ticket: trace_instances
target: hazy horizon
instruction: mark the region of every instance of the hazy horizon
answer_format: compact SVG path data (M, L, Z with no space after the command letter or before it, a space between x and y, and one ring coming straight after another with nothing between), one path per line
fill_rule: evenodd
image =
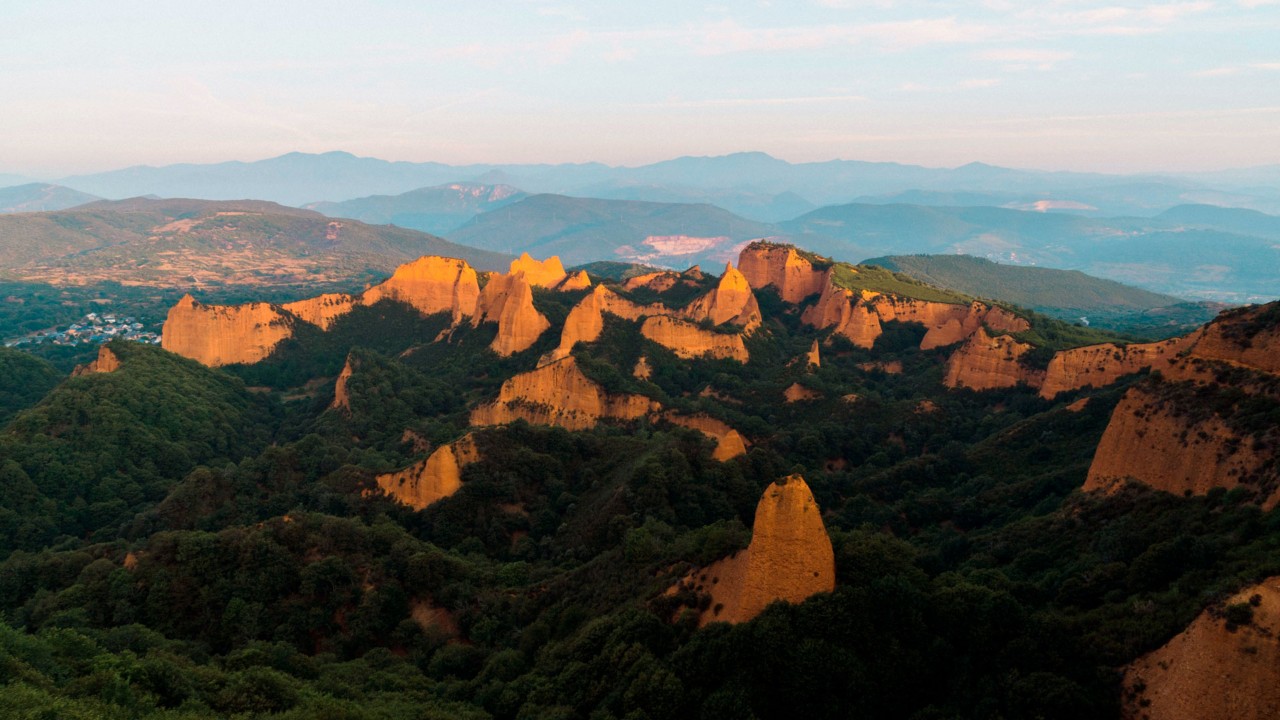
M975 161L1006 167L1115 173L1190 172L1280 164L1280 2L1273 0L1150 2L943 2L818 0L782 6L763 1L742 7L655 2L636 7L529 0L500 8L382 3L373 6L288 2L262 7L244 2L177 9L155 1L105 5L65 1L0 8L0 88L8 111L0 120L0 172L47 179L135 166L264 159L294 151L316 153L338 149L365 157L448 164L597 162L630 167L677 157L760 151L793 162L851 159L951 168Z

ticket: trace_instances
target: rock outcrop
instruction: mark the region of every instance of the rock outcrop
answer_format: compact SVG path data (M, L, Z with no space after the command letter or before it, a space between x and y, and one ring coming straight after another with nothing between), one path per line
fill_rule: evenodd
M459 259L434 256L424 256L412 262L399 266L389 279L363 293L360 299L361 304L370 305L382 299L391 299L411 305L424 315L449 311L455 322L476 315L480 292L477 273L468 263Z
M1197 344L1198 332L1189 335L1155 343L1133 344L1122 347L1110 343L1069 349L1056 353L1050 361L1040 391L1042 398L1051 399L1061 392L1088 387L1101 387L1113 383L1123 376L1149 369L1166 370L1179 359L1179 354Z
M954 388L962 387L977 390L1014 387L1020 382L1036 387L1040 385L1044 373L1025 366L1019 359L1033 347L1029 344L1019 342L1010 335L991 336L980 327L966 343L954 352L948 360L944 380L946 386Z
M267 357L278 343L292 335L294 319L277 306L265 303L253 303L236 306L205 305L197 302L188 294L169 310L162 332L162 348L212 367L238 363L255 363Z
M649 380L652 376L652 368L648 360L647 356L642 355L634 366L632 374L636 378L642 380Z
M121 365L118 356L105 345L101 345L95 360L83 365L76 366L71 374L73 377L101 373L110 373L119 369Z
M350 413L351 409L350 404L350 397L348 383L354 371L354 361L350 354L349 354L335 382L334 398L330 405L330 409L335 409Z
M525 252L517 259L511 262L508 275L512 277L522 273L530 285L546 288L554 288L561 284L568 277L559 256L552 256L543 261L538 261Z
M470 434L453 443L440 446L427 458L401 471L378 475L375 482L383 493L416 510L421 510L439 500L452 495L461 487L461 469L480 459L474 439Z
M819 399L822 397L820 393L797 382L792 384L785 389L784 394L784 398L787 403L792 403Z
M771 603L779 600L794 603L802 602L813 595L835 589L835 566L833 548L810 488L799 475L792 475L769 485L765 490L756 510L751 542L748 548L698 571L684 581L693 585L695 590L711 595L711 605L700 615L700 625L721 621L733 623L746 622L757 616Z
M684 415L673 413L666 413L663 418L675 425L696 430L716 441L717 445L712 454L713 459L724 462L747 453L747 444L738 432L725 423L706 414Z
M345 294L331 293L321 295L317 297L293 302L282 305L283 309L304 321L317 326L324 330L328 330L338 318L348 313L355 307L360 304L360 298Z
M685 310L683 315L694 322L709 320L714 326L731 323L742 327L744 333L751 333L761 324L762 318L755 296L745 276L729 263L725 269L716 288L692 302Z
M605 312L629 320L638 320L646 315L667 312L661 307L640 305L624 298L603 285L598 285L571 310L566 319L558 347L541 360L541 364L548 364L568 356L578 342L594 342L603 330Z
M718 359L732 359L746 364L749 356L741 335L724 333L707 330L687 321L663 315L647 317L640 328L643 336L671 350L679 357L689 359L707 357Z
M821 360L820 349L818 341L814 340L810 349L804 359L804 363L807 368L816 369L821 367Z
M771 286L775 288L783 300L790 303L799 303L809 296L821 293L827 283L827 270L814 267L813 263L799 254L793 246L760 241L749 244L740 252L738 267L752 288Z
M1187 629L1157 650L1137 660L1125 669L1123 680L1123 717L1127 720L1267 720L1280 717L1280 577L1272 577L1259 584L1244 589L1226 601L1224 607L1211 608L1201 613ZM1251 618L1247 624L1232 625L1223 609L1232 605L1249 606Z
M1170 343L1158 357L1160 372L1129 389L1114 411L1096 450L1084 489L1088 491L1113 491L1131 480L1177 495L1206 493L1215 488L1248 487L1265 510L1280 504L1280 472L1276 449L1280 444L1280 427L1261 419L1280 409L1280 378L1275 370L1280 352L1280 303L1225 312L1199 332Z
M526 274L522 271L507 275L495 275L490 277L481 294L477 304L478 310L472 321L474 325L486 321L497 322L498 332L490 346L498 355L506 357L531 347L551 324L534 306L532 288Z
M1212 414L1196 417L1180 411L1176 402L1170 403L1151 383L1129 389L1114 412L1094 454L1084 491L1111 491L1120 487L1130 478L1175 495L1204 494L1216 487L1235 488L1247 480L1253 484L1271 454L1261 454L1220 418ZM1273 488L1261 498L1264 508L1274 507L1280 498L1280 488Z
M570 356L508 379L501 387L497 400L473 409L470 418L471 425L503 425L520 419L536 424L561 426L573 430L589 429L603 419L630 420L640 418L660 408L657 403L640 395L624 394L612 395L584 375Z
M555 288L560 291L574 291L587 289L591 288L592 284L588 275L584 270L579 270L567 276Z
M802 315L802 321L811 326L822 329L829 328L836 334L844 337L858 347L871 348L882 332L879 314L872 309L860 296L847 289L840 288L828 282L823 289L818 302L806 309Z

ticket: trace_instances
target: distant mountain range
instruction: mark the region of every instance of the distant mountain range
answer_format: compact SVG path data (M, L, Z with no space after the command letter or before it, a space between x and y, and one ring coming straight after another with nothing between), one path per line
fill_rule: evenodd
M227 285L310 286L347 282L356 283L383 277L400 264L428 253L464 258L480 269L506 269L511 257L466 247L421 232L386 226L373 226L351 220L333 220L318 213L259 201L214 202L198 200L156 200L139 198L125 201L102 201L59 212L0 215L0 266L3 277L60 284L118 283L195 288Z
M488 185L477 183L455 183L415 190L394 196L378 195L339 202L326 202L310 203L307 207L329 216L351 218L374 224L391 224L435 234L446 234L483 212L496 209L528 197L527 193L508 185Z
M0 214L51 211L66 209L102 199L100 197L57 185L38 183L27 184L0 188Z
M580 198L543 194L482 214L450 234L450 239L469 246L505 253L527 252L540 257L559 255L566 264L580 264L600 260L607 260L681 267L702 263L722 263L734 259L748 240L776 235L777 227L749 220L709 204L681 204Z
M998 204L1048 202L1067 207L1073 204L1097 208L1098 212L1149 215L1180 203L1203 202L1280 213L1280 170L1265 168L1188 176L1160 175L1116 175L1018 170L974 163L955 168L929 168L904 164L839 160L793 164L762 153L748 152L715 157L683 157L637 167L613 167L598 163L572 164L482 164L453 166L440 163L392 162L337 152L318 154L293 153L260 161L137 167L60 179L58 184L103 197L122 198L143 195L213 199L257 198L293 205L384 195L397 195L422 188L462 182L512 185L528 192L667 202L713 202L745 216L775 222L806 208L912 191L931 193L981 193L1005 198Z

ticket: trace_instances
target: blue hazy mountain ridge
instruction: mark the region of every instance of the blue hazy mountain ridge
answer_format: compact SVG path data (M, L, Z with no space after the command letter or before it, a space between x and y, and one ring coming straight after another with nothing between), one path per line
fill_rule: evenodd
M559 255L566 264L579 264L602 260L650 263L678 267L736 259L740 244L751 239L776 235L776 226L745 219L711 204L686 204L581 198L550 194L541 194L478 216L448 236L454 242L491 251L509 253L528 252L539 257Z
M0 214L27 212L38 212L63 210L99 200L100 197L61 186L42 183L29 183L21 185L0 188Z
M1006 193L1043 199L1088 202L1088 196L1124 187L1135 210L1147 215L1178 203L1208 201L1280 213L1280 174L1257 170L1245 175L1211 174L1197 176L1131 175L1020 170L973 163L954 168L934 168L896 163L843 160L791 163L756 151L711 157L682 157L634 167L614 167L599 163L450 165L433 162L394 162L337 152L310 154L294 153L259 161L136 167L64 178L56 183L99 196L118 199L151 194L166 197L191 197L215 200L251 197L293 205L404 193L420 188L459 182L514 185L528 192L591 196L590 188L651 186L770 196L791 193L817 205L846 203L855 198L907 191ZM1078 189L1085 199L1074 198Z
M528 197L528 193L506 184L455 183L418 189L397 195L377 195L338 202L317 202L304 206L331 217L349 218L372 224L390 224L439 235L452 231L480 213L499 208Z
M780 232L800 245L842 260L897 254L963 253L1011 263L1080 270L1088 274L1186 298L1252 303L1277 297L1280 255L1275 250L1276 239L1220 229L1209 220L1236 228L1268 228L1267 216L1239 209L1215 209L1211 212L1181 211L1166 218L1093 218L1061 213L1041 213L989 207L928 207L901 205L850 204L823 208L778 225ZM1183 215L1195 216L1203 222L1188 224Z

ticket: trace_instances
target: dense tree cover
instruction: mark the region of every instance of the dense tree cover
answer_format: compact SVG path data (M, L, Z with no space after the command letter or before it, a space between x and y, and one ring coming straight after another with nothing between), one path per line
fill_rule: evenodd
M438 343L443 317L422 319L389 303L359 310L330 334L304 334L261 365L213 371L147 346L113 345L125 365L116 373L70 379L14 420L0 442L4 558L0 566L0 712L67 717L574 718L903 717L1097 718L1117 715L1119 666L1168 639L1209 603L1249 581L1280 572L1280 516L1260 511L1243 491L1182 499L1136 487L1106 498L1078 493L1098 438L1125 387L1092 392L1084 409L1067 407L1081 392L1050 403L1026 388L978 393L941 388L945 350L918 351L922 327L890 322L872 350L831 339L815 372L795 362L818 336L768 290L758 294L766 325L749 343L751 361L685 361L640 336L637 324L608 317L600 341L574 349L583 372L615 392L641 392L673 410L707 413L737 428L753 444L747 456L720 464L704 435L654 419L578 432L520 424L474 431L482 460L464 468L458 493L417 513L377 493L374 475L405 466L467 432L467 409L557 344L556 332L509 359L489 352L493 326L461 327ZM803 472L821 507L836 550L837 590L795 606L776 604L749 624L701 628L668 588L686 573L745 546L761 490L787 472ZM557 324L577 299L538 290L534 303ZM349 410L331 408L333 377L350 356ZM783 403L783 391L795 382L820 393L815 400ZM631 374L642 354L653 369L648 381ZM245 381L284 392L250 393Z
M6 348L0 348L0 426L7 422L17 411L34 404L56 385L62 378L62 374L48 362L23 352Z

